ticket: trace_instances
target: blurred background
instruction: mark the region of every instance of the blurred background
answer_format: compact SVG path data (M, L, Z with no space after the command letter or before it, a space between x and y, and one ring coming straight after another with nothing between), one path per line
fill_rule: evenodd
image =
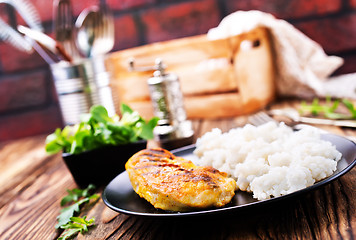
M336 55L342 57L345 61L344 65L336 71L334 75L356 72L356 0L269 0L172 0L107 0L106 3L114 13L115 21L115 44L112 52L150 43L207 33L210 28L216 27L225 16L238 10L258 10L272 14L278 18L285 19L312 39L320 44L328 55ZM36 52L29 54L20 51L5 42L0 42L0 141L14 139L33 135L49 133L62 126L63 124L50 70L48 65ZM53 36L53 1L43 0L30 0L39 13L45 31L48 35ZM0 4L0 15L3 20L12 25L25 24L23 20L10 5ZM92 5L98 5L100 1L89 0L85 1L72 1L73 13L75 19L83 9Z

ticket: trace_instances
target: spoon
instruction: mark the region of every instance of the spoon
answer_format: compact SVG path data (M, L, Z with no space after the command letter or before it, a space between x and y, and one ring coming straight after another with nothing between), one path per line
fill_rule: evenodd
M96 6L92 6L82 11L77 20L75 24L77 29L77 41L76 41L78 48L85 57L95 57L93 56L104 54L110 51L113 46L114 42L114 33L113 19L107 10Z
M100 44L95 45L94 54L100 54L102 55L107 53L113 48L114 44L115 37L114 32L115 34L114 19L112 13L105 3L101 3L100 5L100 9L102 13L102 28L100 34L101 35L97 38L100 39Z
M76 21L75 25L77 29L77 36L76 43L79 50L85 58L86 57L90 57L92 53L92 50L95 39L95 35L97 31L96 28L98 28L98 20L100 17L99 8L95 6L93 6L83 10L78 17Z

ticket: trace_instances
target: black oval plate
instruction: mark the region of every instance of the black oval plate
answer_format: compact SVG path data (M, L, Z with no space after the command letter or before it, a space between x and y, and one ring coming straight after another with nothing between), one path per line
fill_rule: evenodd
M315 189L328 183L338 178L352 169L356 163L356 144L340 136L329 134L323 134L322 138L333 143L342 154L342 158L337 165L337 169L332 175L325 179L316 183L311 186L295 192L285 195L265 200L259 201L253 198L251 193L237 191L236 194L230 203L224 207L211 209L198 210L187 212L169 212L157 209L154 208L151 204L134 192L127 173L126 171L120 174L110 182L104 190L102 197L104 202L107 206L115 211L127 214L133 215L155 217L171 217L213 214L242 209L282 200ZM189 159L193 159L197 157L193 154L195 147L193 144L189 146L178 149L172 151L176 156L180 156Z

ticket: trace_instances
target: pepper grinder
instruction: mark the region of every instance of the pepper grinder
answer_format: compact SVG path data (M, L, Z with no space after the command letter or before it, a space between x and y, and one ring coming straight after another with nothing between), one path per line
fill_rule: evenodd
M154 70L153 76L147 80L147 82L154 111L154 115L158 117L159 119L158 123L154 130L155 137L162 147L169 150L188 145L193 143L194 132L192 128L192 123L188 120L184 106L184 101L180 86L178 75L171 73L166 73L165 71L166 67L161 59L156 59L154 67L134 67L134 59L130 59L130 70L137 71L150 71Z

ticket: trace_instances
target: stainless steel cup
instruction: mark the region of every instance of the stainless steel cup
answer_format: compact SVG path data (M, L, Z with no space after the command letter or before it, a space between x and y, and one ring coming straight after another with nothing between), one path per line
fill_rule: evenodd
M115 105L112 92L110 86L110 73L106 70L105 65L104 57L97 57L99 58L88 59L84 59L72 64L65 61L50 65L58 97L63 119L66 125L71 125L80 122L80 116L85 113L89 112L91 106L96 105L103 105L108 111L109 115L115 115Z

